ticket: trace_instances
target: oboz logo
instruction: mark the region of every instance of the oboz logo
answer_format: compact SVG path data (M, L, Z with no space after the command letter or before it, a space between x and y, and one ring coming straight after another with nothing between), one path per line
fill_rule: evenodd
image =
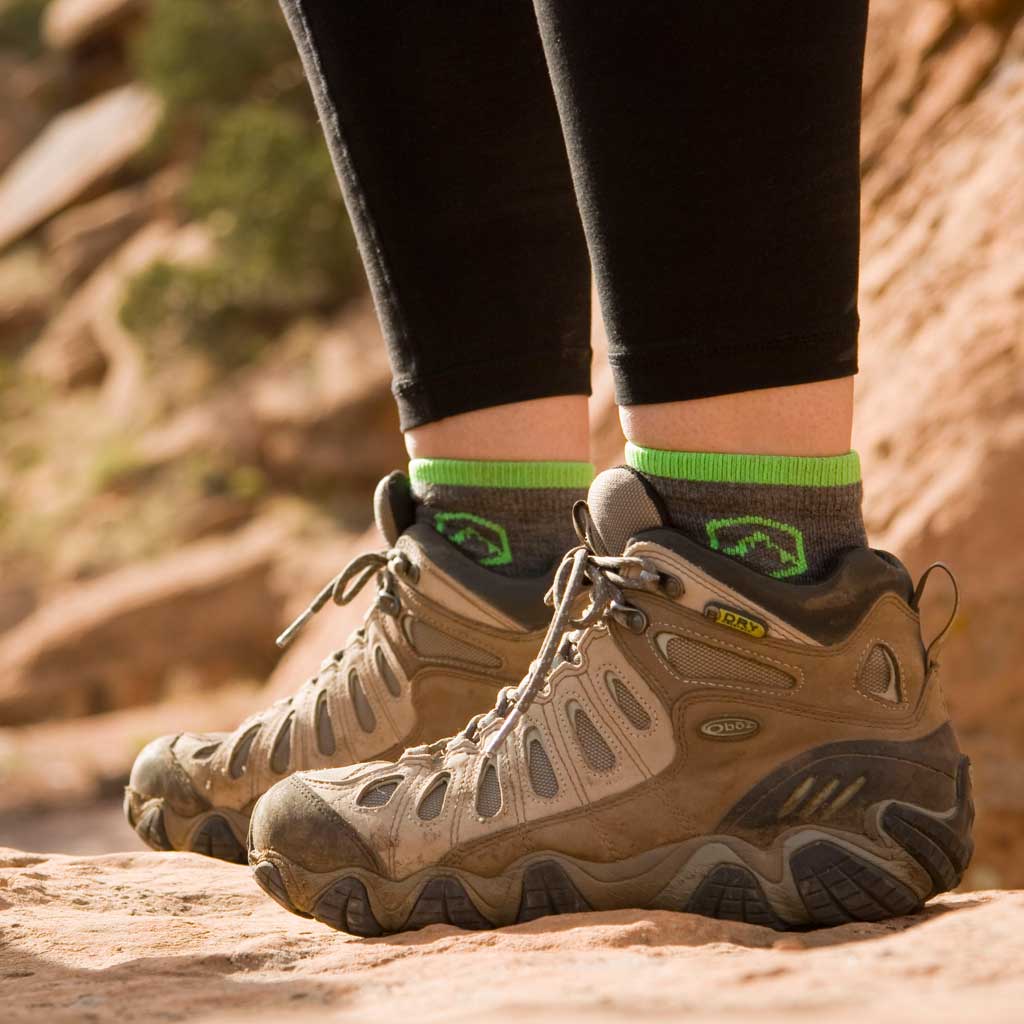
M741 740L749 738L756 734L760 729L760 724L754 719L738 716L720 716L708 720L702 723L699 728L699 732L707 738L714 740Z

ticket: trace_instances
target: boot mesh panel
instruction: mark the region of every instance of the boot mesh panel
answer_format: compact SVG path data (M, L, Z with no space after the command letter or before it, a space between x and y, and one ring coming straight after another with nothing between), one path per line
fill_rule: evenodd
M539 738L533 736L528 743L528 762L529 774L532 787L537 795L544 798L553 798L559 793L559 787L556 775L544 747Z
M608 679L615 702L631 725L638 730L647 730L652 725L650 716L631 691L622 680L609 672Z
M349 695L354 707L358 723L365 733L370 733L375 729L376 723L375 715L362 687L357 673L353 671L349 676Z
M865 660L858 675L858 687L865 692L875 695L889 697L894 700L899 699L896 667L891 656L883 645L876 643Z
M581 709L577 709L572 717L579 744L586 762L591 769L596 772L606 772L614 768L616 761L613 753L588 715Z
M327 704L327 693L321 693L317 701L315 719L315 727L318 749L321 755L328 756L333 755L336 750L336 744Z
M360 806L369 807L380 807L387 804L398 787L401 779L387 779L379 782L364 790L357 802Z
M405 620L405 629L408 639L419 655L430 658L460 661L487 667L498 667L502 663L499 658L460 639L451 636L428 624L410 617Z
M388 691L392 696L397 697L401 695L401 688L400 683L380 647L376 647L374 653L374 658L376 669L383 680Z
M482 777L477 795L477 811L480 816L486 818L494 816L500 810L502 798L498 774L493 764L489 764Z
M421 802L418 811L418 816L423 820L432 820L438 817L442 811L450 777L444 775L435 783Z
M271 757L271 769L278 774L282 774L287 770L290 758L290 742L294 713L290 713L286 718L276 737Z
M249 753L256 736L262 727L258 724L246 731L233 750L229 764L229 772L232 778L237 779L241 777L244 772Z
M684 637L674 637L667 642L666 652L669 663L686 678L698 681L728 681L780 688L791 688L794 684L793 677L781 669L752 660L730 651L718 648Z

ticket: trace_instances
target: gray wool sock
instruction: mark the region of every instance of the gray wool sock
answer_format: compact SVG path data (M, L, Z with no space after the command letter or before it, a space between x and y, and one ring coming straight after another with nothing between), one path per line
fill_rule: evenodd
M461 551L492 571L509 576L529 576L543 574L577 542L570 515L575 501L584 499L595 470L591 464L572 462L505 462L445 459L413 459L409 466L417 521L429 524Z
M674 452L643 448L627 445L627 464L642 473L663 501L672 525L700 544L729 555L763 574L798 583L816 582L828 576L842 550L868 544L861 511L862 489L858 456L853 451L844 456L821 458Z

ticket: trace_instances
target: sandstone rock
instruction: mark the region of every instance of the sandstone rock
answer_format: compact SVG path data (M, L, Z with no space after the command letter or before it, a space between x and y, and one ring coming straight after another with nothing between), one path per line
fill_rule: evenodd
M46 242L53 268L65 288L75 286L96 269L102 260L142 227L150 211L144 189L130 188L109 193L93 201L73 207L53 220L46 229Z
M266 688L266 703L289 696L307 679L316 673L321 662L333 651L343 646L351 632L359 626L367 609L374 598L374 587L370 585L350 604L340 607L329 603L307 625L287 649L268 680ZM289 620L301 613L320 589L355 556L363 552L382 549L386 544L374 526L357 538L312 546L292 562L286 588L291 596L287 610Z
M34 329L38 330L49 310L55 294L55 282L50 267L44 262L35 248L21 247L4 256L0 256L0 353L4 353L11 339L16 342L28 330Z
M1016 5L1016 0L955 0L955 6L961 15L972 20L980 20L997 21L1011 12Z
M148 141L160 117L161 103L148 91L137 85L128 85L112 90L82 105L57 116L0 177L0 250L27 233L119 171Z
M263 361L236 375L230 385L146 433L139 441L139 455L152 465L164 464L198 451L223 453L244 464L258 465L275 484L307 493L343 487L353 494L353 513L364 521L368 513L367 496L383 473L405 463L406 457L390 392L390 377L385 350L369 302L347 309L332 325L301 324L285 335Z
M4 632L28 616L37 606L37 590L28 579L19 579L16 575L9 579L5 567L4 578L0 586L0 633Z
M879 924L856 924L802 934L800 948L778 947L779 934L761 927L667 912L620 911L549 918L491 932L463 932L445 925L383 939L357 940L286 913L255 887L246 868L187 854L122 853L96 857L45 855L0 850L0 875L4 1017L9 1024L151 1021L155 1015L179 1020L272 1022L295 1021L531 1022L685 1020L700 1024L747 1017L772 1023L812 1018L825 1024L916 1024L983 1019L990 1024L1017 1021L1024 990L1024 893L984 893L940 898L920 915Z
M282 625L283 598L274 585L274 570L288 533L279 523L263 520L229 539L205 540L152 563L132 566L52 596L39 610L0 639L0 724L7 725L78 715L153 701L163 692L175 674L190 673L200 686L242 677L263 678L277 656L272 641Z
M54 49L63 50L71 49L91 40L96 36L122 26L128 22L144 8L146 0L52 0L46 10L43 25L43 35L47 44Z
M73 206L53 219L46 227L44 235L50 265L64 290L75 287L96 270L103 261L149 220L170 221L174 219L174 203L187 177L184 167L172 166L139 185L107 193L94 200Z
M70 297L50 323L25 360L26 370L63 389L103 382L106 412L112 423L128 420L145 400L142 387L143 371L142 359L136 340L122 325L119 314L124 287L130 278L157 259L164 258L185 262L202 258L209 252L209 238L203 229L194 225L182 228L167 219L150 222L131 238Z
M301 356L298 366L293 358L279 372L256 375L250 394L254 416L263 429L262 459L269 473L279 482L305 489L322 481L335 481L342 472L355 488L371 488L385 471L405 464L407 458L398 428L397 412L390 392L390 368L377 323L368 303L346 312L328 331L318 334L308 355Z
M148 741L170 732L231 730L249 714L270 702L259 687L234 683L203 691L201 678L179 678L170 682L167 698L154 703L92 715L84 719L66 719L0 729L0 836L9 836L8 826L16 820L22 823L21 831L30 843L29 817L33 811L48 810L53 814L73 806L84 812L111 795L120 796L136 755ZM123 821L118 820L102 839L106 850L127 849L130 836ZM64 829L58 849L69 853L73 839L70 826ZM49 831L58 832L55 823Z
M56 76L55 61L41 59L31 60L19 54L5 52L0 54L0 108L3 112L0 122L0 171L2 171L38 131L45 121L46 94L51 90Z

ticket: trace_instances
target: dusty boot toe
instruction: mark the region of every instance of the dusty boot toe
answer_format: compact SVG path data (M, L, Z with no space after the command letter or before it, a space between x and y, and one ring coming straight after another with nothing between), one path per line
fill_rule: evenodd
M353 828L304 781L301 774L296 774L273 786L257 803L252 814L249 837L249 862L255 864L268 856L317 874L351 868L380 872L380 864Z
M179 815L190 817L201 813L209 805L197 793L188 774L175 757L174 746L179 737L175 735L167 735L151 742L141 751L134 763L128 784L129 798L128 803L137 814L142 806L154 800L161 800ZM133 814L129 811L130 821Z

